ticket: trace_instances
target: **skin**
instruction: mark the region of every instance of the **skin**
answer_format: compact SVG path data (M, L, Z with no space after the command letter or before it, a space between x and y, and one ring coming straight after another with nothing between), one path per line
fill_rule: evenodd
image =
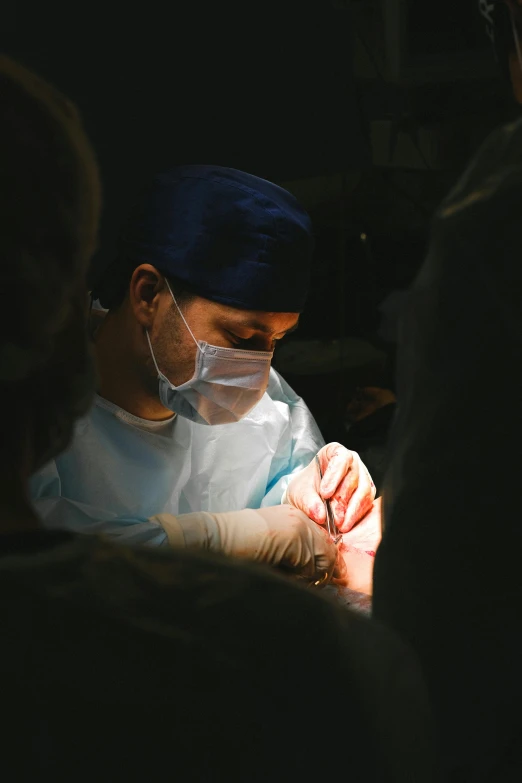
M156 422L172 418L172 412L164 407L160 401L157 376L146 336L148 331L158 366L163 374L176 386L189 381L194 373L197 348L175 305L163 275L152 265L142 264L134 270L126 298L118 309L109 313L96 333L95 350L100 380L99 395L138 417ZM297 327L299 315L295 313L280 313L240 310L196 296L179 306L195 338L220 347L264 351L272 351L278 341Z
M338 567L344 578L342 584L358 592L372 595L373 589L373 571L375 559L375 554L379 546L382 535L382 518L381 497L375 501L370 509L359 523L343 536L339 546L339 557L343 565Z

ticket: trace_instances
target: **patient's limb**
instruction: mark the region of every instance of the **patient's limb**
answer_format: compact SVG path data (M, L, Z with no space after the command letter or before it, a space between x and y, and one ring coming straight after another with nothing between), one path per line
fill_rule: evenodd
M372 507L362 520L347 533L342 536L342 540L339 546L339 555L344 562L345 570L343 577L343 585L355 591L372 596L373 570L375 554L381 539L381 498L373 502Z

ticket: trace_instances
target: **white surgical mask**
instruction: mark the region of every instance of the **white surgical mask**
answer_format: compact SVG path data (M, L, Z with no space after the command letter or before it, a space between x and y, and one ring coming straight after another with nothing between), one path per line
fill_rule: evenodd
M167 282L168 287L177 309L197 347L195 371L191 380L177 387L159 370L147 330L147 337L152 357L158 374L160 400L165 407L187 419L201 424L216 425L236 422L242 419L259 401L266 391L273 352L251 351L218 347L196 339L183 315Z

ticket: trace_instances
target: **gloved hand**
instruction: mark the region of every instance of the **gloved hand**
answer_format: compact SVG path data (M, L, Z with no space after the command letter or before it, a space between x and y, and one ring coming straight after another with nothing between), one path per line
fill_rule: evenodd
M221 513L198 512L175 516L167 514L161 514L152 518L165 529L170 543L174 546L197 546L236 557L249 559L278 567L313 582L327 583L332 577L340 578L344 571L344 564L340 563L340 571L336 570L338 550L326 533L300 511L288 505Z
M292 478L282 502L287 502L304 512L310 518L322 526L326 523L325 499L330 499L336 525L341 532L346 533L366 514L371 507L376 494L376 488L367 469L357 453L348 450L339 443L330 443L323 447L318 453L323 479L321 480L318 466L315 459L303 470Z

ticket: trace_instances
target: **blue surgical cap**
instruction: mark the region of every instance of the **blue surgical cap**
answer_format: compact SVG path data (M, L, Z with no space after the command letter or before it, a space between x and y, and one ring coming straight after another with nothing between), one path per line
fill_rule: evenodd
M157 176L137 207L132 212L120 239L120 254L137 264L150 263L165 275L179 280L195 293L210 300L239 308L272 312L301 312L304 307L309 285L313 247L311 223L308 215L291 194L274 184L249 174L229 168L193 165L176 167Z

